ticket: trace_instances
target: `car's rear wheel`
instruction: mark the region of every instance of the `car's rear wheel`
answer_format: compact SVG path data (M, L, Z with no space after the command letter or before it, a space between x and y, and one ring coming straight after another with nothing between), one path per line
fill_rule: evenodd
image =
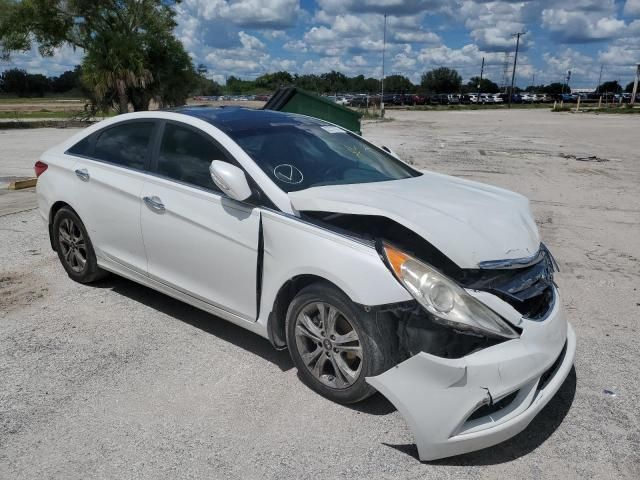
M393 365L397 344L393 321L388 315L377 312L367 312L361 307L355 304L341 291L329 284L317 283L304 288L292 301L287 312L287 342L293 360L304 383L325 397L340 403L353 403L364 399L376 392L367 382L364 378L382 373Z
M71 279L82 283L89 283L103 277L108 273L98 267L97 260L91 241L82 222L76 213L68 207L63 207L56 214L54 218L52 232L54 245L58 254L60 261Z

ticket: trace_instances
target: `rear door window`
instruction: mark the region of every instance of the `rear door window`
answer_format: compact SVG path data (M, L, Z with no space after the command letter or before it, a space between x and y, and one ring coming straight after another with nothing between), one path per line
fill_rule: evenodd
M97 135L93 156L97 159L133 169L141 170L145 170L145 163L148 156L154 126L154 122L128 122L104 130Z
M211 190L219 191L212 180L209 170L210 163L214 160L229 161L221 150L212 140L190 128L167 122L165 126L158 155L157 166L157 173L161 175L184 183Z

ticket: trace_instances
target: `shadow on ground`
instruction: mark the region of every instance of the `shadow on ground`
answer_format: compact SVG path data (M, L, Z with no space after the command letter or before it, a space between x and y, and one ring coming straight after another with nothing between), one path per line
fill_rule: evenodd
M231 323L159 292L118 276L112 275L91 285L100 288L109 288L118 293L150 307L257 355L274 364L284 372L294 367L288 351L276 351L268 340ZM574 367L561 388L549 403L523 432L496 447L492 447L479 451L431 462L440 465L454 465L458 466L498 464L508 462L527 454L534 450L553 434L569 411L575 395L576 385L576 373ZM347 407L371 415L387 415L397 410L382 394L377 394L364 401ZM418 460L418 453L415 444L384 444Z
M526 455L534 450L548 439L557 429L569 411L575 396L577 379L575 367L573 367L563 385L545 408L537 415L529 426L524 431L512 438L498 445L474 452L434 461L427 463L436 465L467 466L491 465L505 463ZM388 446L419 460L416 444L404 444L396 445L384 443Z
M111 275L103 280L92 284L92 286L111 289L117 293L155 309L163 313L237 346L261 357L277 366L284 372L294 367L287 350L277 352L268 340L243 328L152 289L116 275Z
M108 277L91 285L100 288L108 288L137 302L144 304L176 319L191 325L267 360L279 367L283 371L287 371L294 366L287 350L277 351L268 340L260 336L220 318L161 293L119 276L109 275ZM387 415L397 410L382 394L377 394L357 404L345 406L354 410L372 415Z

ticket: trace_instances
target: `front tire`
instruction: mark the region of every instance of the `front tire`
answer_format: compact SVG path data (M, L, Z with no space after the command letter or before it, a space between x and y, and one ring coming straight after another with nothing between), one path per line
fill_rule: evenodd
M108 273L98 267L94 249L85 227L76 213L68 207L63 207L55 214L52 231L53 242L61 263L71 279L81 283L89 283L104 277Z
M377 391L366 382L365 377L378 375L392 366L396 357L397 346L395 323L389 315L378 312L368 312L354 303L340 290L328 283L316 283L305 288L294 298L288 309L286 322L287 342L290 353L302 381L313 390L338 403L349 404L363 400Z

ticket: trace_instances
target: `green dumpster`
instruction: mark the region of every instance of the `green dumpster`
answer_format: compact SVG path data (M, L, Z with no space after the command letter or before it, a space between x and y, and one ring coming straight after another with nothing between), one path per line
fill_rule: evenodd
M361 114L349 108L339 105L332 101L306 91L293 87L285 87L276 91L269 101L265 104L264 109L295 113L301 114L325 120L332 123L359 134L361 133L360 120Z

